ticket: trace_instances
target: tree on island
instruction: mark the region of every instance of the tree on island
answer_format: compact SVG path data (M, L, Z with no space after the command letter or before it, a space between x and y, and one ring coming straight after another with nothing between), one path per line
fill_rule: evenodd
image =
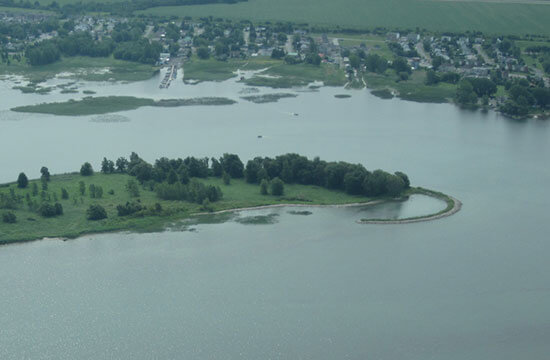
M85 162L82 166L80 170L80 174L83 176L92 176L94 173L92 165L88 162Z
M109 160L108 159L104 157L102 163L101 168L101 172L105 174L110 174L114 173L115 169L115 165L113 161Z
M271 181L271 194L275 196L282 196L284 193L284 184L282 180L277 177Z
M128 165L129 164L127 159L123 157L119 157L116 161L116 170L120 173L124 173L127 171Z
M24 189L22 188L27 188L28 184L28 179L24 172L20 173L17 180L18 188Z
M41 174L41 178L44 179L46 180L44 181L50 181L50 173L47 167L42 167L40 170Z
M228 173L232 178L242 178L244 175L244 165L238 156L239 155L225 153L221 159L220 157L220 162L224 171Z

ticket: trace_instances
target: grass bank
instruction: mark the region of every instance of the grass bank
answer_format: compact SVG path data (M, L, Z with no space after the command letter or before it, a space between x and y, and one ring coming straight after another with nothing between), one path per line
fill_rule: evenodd
M213 59L202 60L195 56L189 61L184 64L184 80L201 81L224 81L237 76L236 72L239 70L257 70L280 64L280 61L265 57L259 57L251 58L246 60L230 59L226 61L220 61Z
M397 77L389 70L384 74L380 74L368 73L364 75L368 88L371 89L373 94L385 99L392 98L394 94L401 99L406 100L420 102L443 103L449 102L454 98L456 91L456 85L444 83L440 83L436 85L425 85L426 74L425 71L415 71L407 81L397 81Z
M260 86L276 88L287 88L305 86L313 82L318 81L322 82L327 86L343 86L346 82L345 73L340 69L333 65L327 64L323 64L319 66L304 64L290 65L280 62L280 63L267 69L244 81L248 86Z
M31 66L23 60L22 62L12 61L10 65L4 63L0 65L0 74L12 74L24 76L28 80L35 83L42 82L48 79L56 77L89 81L141 81L151 78L159 69L150 65L114 59L113 57L104 58L96 57L74 56L76 57L65 57L58 61L52 64L37 66Z
M200 205L183 201L159 200L154 192L140 187L140 198L132 198L125 188L128 180L135 179L126 174L96 174L86 178L78 174L54 175L48 184L47 195L53 202L56 197L63 207L64 215L52 218L45 218L30 210L24 204L14 211L18 221L14 224L0 223L0 244L33 240L48 237L73 238L85 234L126 230L138 232L161 231L170 223L202 211ZM247 183L243 180L233 179L230 185L224 185L220 178L207 178L199 181L221 187L223 194L223 200L211 204L213 212L231 209L283 204L330 205L363 202L369 202L370 198L349 195L343 192L328 190L320 187L289 184L285 185L285 196L261 195L259 185ZM118 217L116 209L117 205L124 205L127 201L138 201L148 209L158 203L162 206L162 212L155 215L137 217L133 216ZM40 201L41 195L32 196L32 184L36 183L41 188L40 180L32 180L27 189L18 189L15 184L0 186L0 194L9 194L11 189L24 200L28 193L32 200ZM106 209L109 218L99 221L90 221L86 219L86 211L91 204L99 204ZM90 198L88 188L90 184L103 187L103 197L99 199ZM84 181L87 189L85 195L81 195L79 181ZM70 199L61 199L61 188L66 188ZM0 210L1 215L8 210Z
M16 112L37 113L67 116L74 116L97 115L123 111L133 110L145 106L169 107L209 105L230 105L236 103L233 99L209 97L205 98L181 99L169 99L155 100L147 98L140 98L128 96L109 96L107 97L86 97L80 100L71 100L64 102L47 103L17 107L10 109Z

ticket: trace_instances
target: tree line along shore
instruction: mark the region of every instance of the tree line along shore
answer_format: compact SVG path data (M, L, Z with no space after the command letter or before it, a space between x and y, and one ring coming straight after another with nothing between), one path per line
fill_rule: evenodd
M375 199L392 199L413 193L407 175L401 172L391 174L381 170L370 171L361 165L342 162L326 162L318 158L312 159L296 154L281 155L273 158L257 157L244 164L236 154L226 154L216 159L188 157L184 159L161 158L150 164L133 152L128 159L121 157L116 160L103 159L100 171L95 171L90 163L84 163L79 172L51 176L48 167L41 167L39 179L30 180L25 173L20 173L16 182L0 185L0 243L5 243L32 240L47 237L76 237L83 234L120 230L143 231L161 231L168 223L197 213L280 204L330 205L356 203L366 203Z

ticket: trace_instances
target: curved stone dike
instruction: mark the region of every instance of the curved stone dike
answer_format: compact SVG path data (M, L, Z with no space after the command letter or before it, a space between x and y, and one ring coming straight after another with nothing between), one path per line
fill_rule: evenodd
M450 216L456 213L461 210L462 206L462 202L454 197L434 192L427 190L422 190L416 193L420 194L433 197L444 201L448 204L447 208L441 212L436 213L418 217L399 219L366 219L358 220L357 223L362 224L382 224L386 225L395 224L406 224L430 221L436 220ZM452 202L452 206L450 206L449 202Z

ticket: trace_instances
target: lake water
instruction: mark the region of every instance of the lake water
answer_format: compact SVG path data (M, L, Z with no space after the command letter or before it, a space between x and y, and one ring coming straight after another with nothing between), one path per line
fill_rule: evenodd
M368 169L402 170L410 176L413 184L450 194L464 202L461 212L439 221L401 225L358 225L354 220L374 216L404 217L440 207L421 198L373 209L310 208L310 216L293 215L290 208L240 213L237 217L266 216L268 224L248 225L233 219L216 223L199 223L158 234L115 234L87 236L69 242L52 240L0 247L0 359L473 359L547 359L550 352L550 218L548 212L550 173L550 121L513 121L494 113L465 111L452 106L377 99L366 92L324 88L317 92L300 92L297 98L261 105L244 102L225 107L146 108L120 113L131 121L107 124L90 121L93 117L68 117L16 114L5 111L16 105L68 99L74 94L24 95L10 89L13 84L0 82L0 182L13 181L21 170L35 178L44 164L54 173L77 170L85 160L98 167L103 156L114 158L135 151L150 162L158 157L218 156L225 152L237 153L244 159L290 152L364 164ZM99 95L117 94L159 98L222 96L238 99L242 86L233 81L186 86L179 82L166 91L158 89L159 78L132 84L81 84L81 89L97 90ZM342 92L354 95L348 99L333 98Z

